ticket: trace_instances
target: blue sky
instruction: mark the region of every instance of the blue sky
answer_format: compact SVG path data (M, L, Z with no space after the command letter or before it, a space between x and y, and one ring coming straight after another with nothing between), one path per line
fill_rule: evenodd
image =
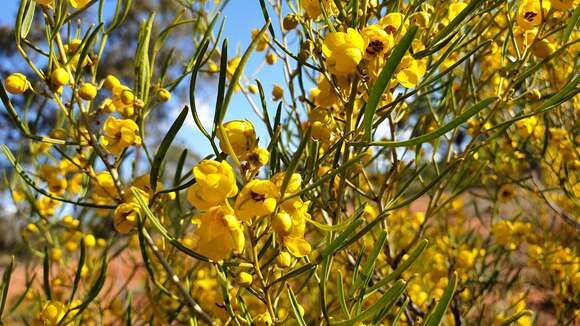
M223 36L227 37L229 42L229 58L233 57L236 51L243 52L250 42L252 30L263 26L264 20L258 0L231 0L223 12L226 22ZM251 57L245 70L246 77L251 80L259 78L265 88L266 95L269 99L273 83L282 83L284 78L281 60L274 66L262 65L266 52L255 53ZM254 121L258 134L261 139L260 146L267 146L266 130L262 123L257 122L257 117L247 100L241 93L237 93L233 97L225 120L240 119L248 119ZM192 120L189 116L186 124L179 135L177 141L182 143L202 156L210 154L210 146L194 125ZM196 95L201 118L211 124L213 118L215 95L213 85L202 85ZM19 1L8 0L3 3L4 14L0 16L0 24L13 24L18 8ZM188 103L188 98L179 98L173 97L170 109L170 115L168 125L177 115L183 106ZM114 10L116 1L106 0L105 5L105 12ZM275 110L277 103L269 102L269 111ZM254 96L254 102L259 105L259 96ZM188 82L182 84L187 86ZM271 116L275 115L271 111Z

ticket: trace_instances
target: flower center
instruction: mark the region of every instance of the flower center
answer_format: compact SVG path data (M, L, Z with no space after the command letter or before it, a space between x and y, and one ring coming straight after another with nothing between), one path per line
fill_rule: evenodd
M532 22L533 20L537 15L537 13L531 11L524 13L524 17L527 21Z
M378 40L374 40L370 42L366 49L366 53L373 56L383 51L384 47L384 43Z
M257 201L264 201L266 198L267 197L263 194L256 193L252 191L250 191L250 195L252 199L252 200Z
M388 25L388 26L384 28L385 32L389 34L394 34L397 30L397 28L396 27L392 25Z

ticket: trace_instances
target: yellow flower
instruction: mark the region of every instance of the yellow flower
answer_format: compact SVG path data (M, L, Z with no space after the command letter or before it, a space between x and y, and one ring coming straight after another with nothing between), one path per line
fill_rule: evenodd
M542 0L523 0L520 4L518 10L516 19L518 24L521 28L525 30L529 30L541 24L542 22L542 11L541 3L544 6L544 14L546 14L550 6L549 1L545 1L539 2Z
M154 194L150 186L150 174L146 174L141 176L135 178L135 179L131 184L131 186L138 188L141 190L149 197L153 196ZM159 181L157 181L156 190L158 191L163 190L163 184Z
M58 207L58 206L60 202L51 198L47 197L43 197L37 201L37 207L41 215L46 216L50 216L54 215L56 207Z
M105 171L100 173L96 174L95 179L96 177L96 182L94 190L94 194L98 197L105 198L114 198L117 194L117 190L115 185L114 180L110 173Z
M305 0L301 2L302 6L309 18L315 19L319 17L322 13L320 5L321 1L327 14L331 14L334 10L334 5L333 1L329 0Z
M111 90L113 95L112 100L112 104L116 110L120 113L125 117L130 117L134 115L136 100L134 94L130 88L126 86L122 85L118 85Z
M266 148L264 148L258 147L252 151L247 160L250 165L254 167L258 168L267 164L270 158L270 154Z
M81 9L85 7L91 0L69 0L69 2L73 8L77 9Z
M334 105L339 103L339 99L334 89L329 81L322 75L318 82L317 88L311 90L311 97L313 98L314 102L317 106L326 107L330 107Z
M104 134L101 138L101 142L105 149L111 153L118 154L131 145L141 145L141 138L139 135L139 129L136 123L130 119L117 119L111 115L106 121L104 125Z
M394 45L394 40L393 35L388 33L379 25L376 24L365 27L362 31L362 36L365 42L365 58L370 59L378 56L382 56L390 50Z
M384 28L385 32L397 38L402 37L406 32L407 27L409 22L404 21L405 17L402 13L394 12L388 14L379 20L379 24Z
M467 7L467 4L463 2L459 1L455 2L453 2L449 5L447 18L450 22L451 21L458 16L457 15Z
M47 180L49 189L50 192L57 195L63 195L65 192L67 187L67 183L66 179L56 178L58 177L53 177Z
M83 188L83 176L85 176L81 173L77 173L72 177L68 185L69 189L72 193L80 193Z
M114 226L116 231L123 234L129 233L136 225L138 220L138 214L140 214L141 209L139 204L135 202L131 201L118 205L114 212Z
M114 212L114 224L115 230L120 233L125 234L130 232L136 225L139 217L143 212L138 200L136 196L134 196L132 191L127 191L127 195L125 201L119 205L117 207ZM134 186L132 186L131 189L136 190L145 202L149 202L149 194L142 189Z
M555 9L560 10L567 10L572 8L578 5L580 1L576 0L550 0L551 4Z
M237 216L243 221L250 221L254 217L267 215L271 213L275 210L279 193L277 187L273 182L266 180L252 180L244 186L236 200L235 205L236 216Z
M311 246L304 238L306 221L311 218L308 209L311 202L302 202L302 200L298 198L294 198L283 203L281 212L276 215L272 222L272 226L281 239L282 243L290 253L296 257L302 257L308 255L311 251Z
M422 28L426 28L429 24L431 16L428 11L420 11L413 13L410 17L412 22L416 25Z
M56 68L51 74L51 76L50 80L52 85L56 88L58 88L65 85L69 83L70 79L70 77L67 71L63 68Z
M20 73L13 73L7 77L5 81L5 85L6 91L12 94L21 94L27 91L31 87L29 82L26 77L26 76Z
M229 256L233 250L234 253L241 253L244 247L245 241L243 230L241 224L235 216L233 211L230 207L224 206L215 206L210 209L204 214L198 217L200 225L196 232L198 238L196 250L201 254L213 260L220 260Z
M97 93L97 89L96 88L93 84L89 83L82 83L80 87L78 93L81 98L88 101L92 100L96 97Z
M425 64L421 61L416 61L412 56L406 55L402 60L398 68L398 72L396 76L397 80L403 87L408 88L415 87L418 83L421 77L425 74L426 70Z
M234 120L223 124L223 128L231 146L238 159L243 160L247 160L252 151L256 148L257 144L256 132L251 122L247 120ZM221 130L218 130L217 136L220 141L220 147L222 151L230 155L232 155L228 150Z
M302 183L303 180L301 175L297 173L293 173L288 183L287 187L285 191L286 194L293 194L297 192L301 189ZM279 172L272 177L271 180L278 188L279 191L281 191L282 184L285 177L285 172Z
M37 4L45 6L49 6L52 5L52 4L54 0L36 0Z
M268 312L265 312L261 314L257 316L256 315L255 321L256 325L259 326L269 326L274 325L274 324L270 315Z
M236 195L238 191L234 173L232 168L225 160L221 162L210 160L203 160L193 169L193 173L196 179L196 184L189 188L187 196L190 203L197 208L203 210L207 210L223 202L226 198L230 198Z
M549 56L555 52L555 47L550 41L546 39L542 39L537 41L532 44L531 48L532 54L539 58L545 58Z
M41 312L39 318L42 322L44 326L56 326L61 320L65 315L66 311L66 307L63 303L56 301L49 301L44 304Z
M358 65L363 57L365 49L364 39L356 30L349 28L346 33L340 32L329 33L325 38L322 49L327 59L326 63L328 68L333 74L340 75L349 74L355 72Z
M505 184L499 189L498 193L499 201L502 202L506 202L511 200L515 198L516 196L516 191L513 186L512 184Z

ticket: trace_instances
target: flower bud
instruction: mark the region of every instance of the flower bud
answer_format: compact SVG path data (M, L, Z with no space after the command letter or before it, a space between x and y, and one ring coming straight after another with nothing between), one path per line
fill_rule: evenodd
M276 261L277 265L282 268L286 268L290 266L292 262L292 257L289 252L283 251L277 256Z
M159 100L161 102L166 102L170 100L171 98L171 94L168 90L164 88L160 88L157 92L156 94L157 100Z
M93 84L89 83L83 83L80 87L78 93L81 98L88 101L92 100L96 97L97 93L97 89L96 88Z
M286 16L283 21L283 28L288 31L291 30L292 30L297 27L298 23L298 21L297 16L293 14L290 14Z
M274 53L270 53L266 55L266 62L270 65L274 65L277 61L277 57Z
M70 79L68 72L63 68L57 68L52 72L50 80L52 85L57 88L65 85L69 83Z
M8 92L14 94L19 94L23 93L29 89L30 88L30 84L27 79L26 76L20 73L14 73L12 74L6 78L5 83L5 87Z
M246 272L240 272L237 276L236 280L238 284L242 287L247 287L251 285L253 281L253 276L250 274Z
M249 85L248 88L248 92L253 93L251 94L256 94L258 91L258 87L255 85Z
M108 75L105 79L103 85L106 88L110 90L112 90L122 85L118 78L112 75Z
M278 85L274 85L272 92L273 99L275 100L279 100L283 97L284 93L283 88Z

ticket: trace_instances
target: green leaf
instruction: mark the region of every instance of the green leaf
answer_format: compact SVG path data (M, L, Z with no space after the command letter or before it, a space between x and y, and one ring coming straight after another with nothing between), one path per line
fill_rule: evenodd
M118 0L114 16L113 14L113 19L110 24L106 29L105 34L109 34L113 31L124 22L128 15L132 5L132 0L128 0L126 4L122 13L120 12L121 8L121 4L124 0Z
M340 231L344 229L349 226L350 223L354 220L354 216L340 223L332 225L330 225L318 222L312 219L305 216L305 218L308 222L312 224L317 228L324 231L329 232L333 232Z
M295 278L300 275L313 269L316 268L317 264L309 263L304 265L289 272L281 277L277 279L276 279L270 283L270 287L278 283L286 281L286 280Z
M225 85L227 76L228 62L228 40L227 38L223 40L220 56L220 70L218 80L218 85L216 103L216 107L214 115L214 121L212 131L212 138L215 136L219 125L221 124L222 111L224 106L225 89Z
M347 162L341 166L324 175L315 182L304 188L300 191L289 196L284 199L286 200L301 195L310 191L318 187L331 179L336 175L351 167L356 163L360 161L363 157L367 155L366 153L360 153L352 159Z
M563 33L562 34L562 42L566 43L569 39L577 24L580 19L580 6L576 6L576 7L573 14L569 19L565 29Z
M363 125L365 132L365 139L370 141L372 138L372 130L373 120L377 107L399 64L407 51L410 47L418 29L418 26L412 26L407 32L396 47L393 50L371 90L366 105Z
M432 39L432 45L438 43L441 39L446 38L450 38L454 31L458 30L460 24L481 5L485 0L473 0L444 28Z
M386 218L389 214L387 211L384 211L376 217L373 221L369 223L363 228L358 232L346 241L345 241L338 247L336 251L339 251L355 242L364 236L368 233L376 226Z
M104 24L100 24L91 32L89 29L84 37L80 46L82 50L79 55L77 66L75 72L75 83L78 84L82 76L83 71L83 64L85 60L91 51L91 49L103 25Z
M478 113L489 105L497 100L497 97L490 97L475 104L470 108L455 118L445 125L429 133L406 140L402 141L393 141L373 142L369 145L391 148L398 147L409 147L418 145L436 139L460 125L468 120L473 116ZM368 145L368 143L358 143L355 145Z
M422 239L416 246L409 256L409 258L399 264L395 270L386 277L373 285L368 292L372 292L378 289L392 281L396 279L412 266L423 253L427 247L428 243L427 239Z
M443 318L446 311L449 306L455 292L457 285L457 272L454 272L450 279L446 288L440 300L437 304L434 309L428 317L425 323L425 326L438 326Z
M106 280L106 276L108 265L108 250L110 249L111 243L109 243L105 249L102 255L100 267L99 274L90 289L86 296L83 300L77 307L70 308L76 310L74 317L81 315L84 310L88 307L90 303L94 301L102 289Z
M209 139L210 138L209 134L204 127L198 115L195 97L195 93L197 77L198 72L201 66L202 60L201 60L207 49L209 45L209 41L204 41L200 46L200 55L197 56L195 60L195 64L192 70L191 75L189 89L189 97L190 105L194 121L204 136Z
M298 164L301 160L302 155L310 139L311 129L312 128L308 128L299 145L295 152L293 157L286 169L283 181L281 187L280 194L281 198L284 198L284 195L292 176L296 170Z
M379 237L376 241L372 251L368 256L363 267L361 272L355 282L355 288L357 289L367 285L372 276L377 259L383 248L386 242L387 238L387 231L382 230Z
M20 28L20 35L22 39L25 39L28 35L30 31L33 22L36 4L36 0L31 0L33 1L28 2L28 5L25 11Z
M29 0L21 0L15 22L15 28L14 28L16 44L20 44L21 42L22 28L23 21L26 14L27 8L29 4Z
M70 294L69 303L73 302L75 294L76 294L81 278L82 270L85 264L86 253L86 249L84 237L83 237L80 242L80 255L74 281L73 282L73 287Z
M15 260L14 256L11 256L10 263L6 268L3 274L2 283L0 286L0 321L2 320L2 316L5 306L7 300L10 283L11 278L14 267L14 260Z
M52 299L52 297L50 283L50 261L49 252L47 247L46 246L44 250L43 265L43 288L48 301Z
M325 258L335 253L338 249L346 240L363 222L362 218L357 218L352 221L338 237L334 239L326 249L321 253L321 257Z
M304 320L301 313L297 300L290 286L288 284L287 288L288 290L288 294L294 312L297 324L301 326L306 326L307 324Z
M134 88L137 98L147 102L148 98L149 90L151 79L151 75L149 57L149 49L152 30L155 15L153 12L146 22L141 25L135 56L135 65L134 69L135 73L135 86Z
M186 105L173 123L169 130L163 139L155 155L151 169L150 176L150 186L153 192L157 191L156 190L158 177L159 177L160 168L169 148L183 124L187 116L189 109L187 105Z
M395 326L399 323L398 322L406 309L410 301L409 297L407 296L405 299L405 300L399 309L399 310L393 321L391 326Z
M516 322L521 318L525 316L532 316L533 314L533 312L529 310L523 310L515 314L509 318L503 321L500 325L501 326L508 326Z
M396 302L401 296L404 292L406 287L406 283L402 280L398 280L382 297L373 304L366 310L351 319L339 322L331 322L330 325L335 326L348 326L353 325L358 322L366 320L372 317L376 313L384 308L384 307L389 306Z
M273 39L275 39L276 38L273 26L270 24L269 23L271 20L268 13L266 5L265 0L259 0L261 9L266 23L268 26L269 31Z
M138 201L146 217L150 220L157 231L165 238L175 247L179 250L188 255L202 261L209 262L211 261L208 258L195 252L184 245L168 232L167 230L155 215L152 213L144 199L136 189L131 189L132 193Z
M339 302L343 313L346 317L350 319L351 316L346 303L346 299L344 290L343 279L341 271L339 269L338 273L337 284L337 289Z
M229 82L229 85L223 101L221 109L219 113L219 123L221 124L224 118L226 113L232 96L236 88L241 77L246 64L251 54L261 40L270 24L270 22L267 22L252 41L242 56L238 65Z

